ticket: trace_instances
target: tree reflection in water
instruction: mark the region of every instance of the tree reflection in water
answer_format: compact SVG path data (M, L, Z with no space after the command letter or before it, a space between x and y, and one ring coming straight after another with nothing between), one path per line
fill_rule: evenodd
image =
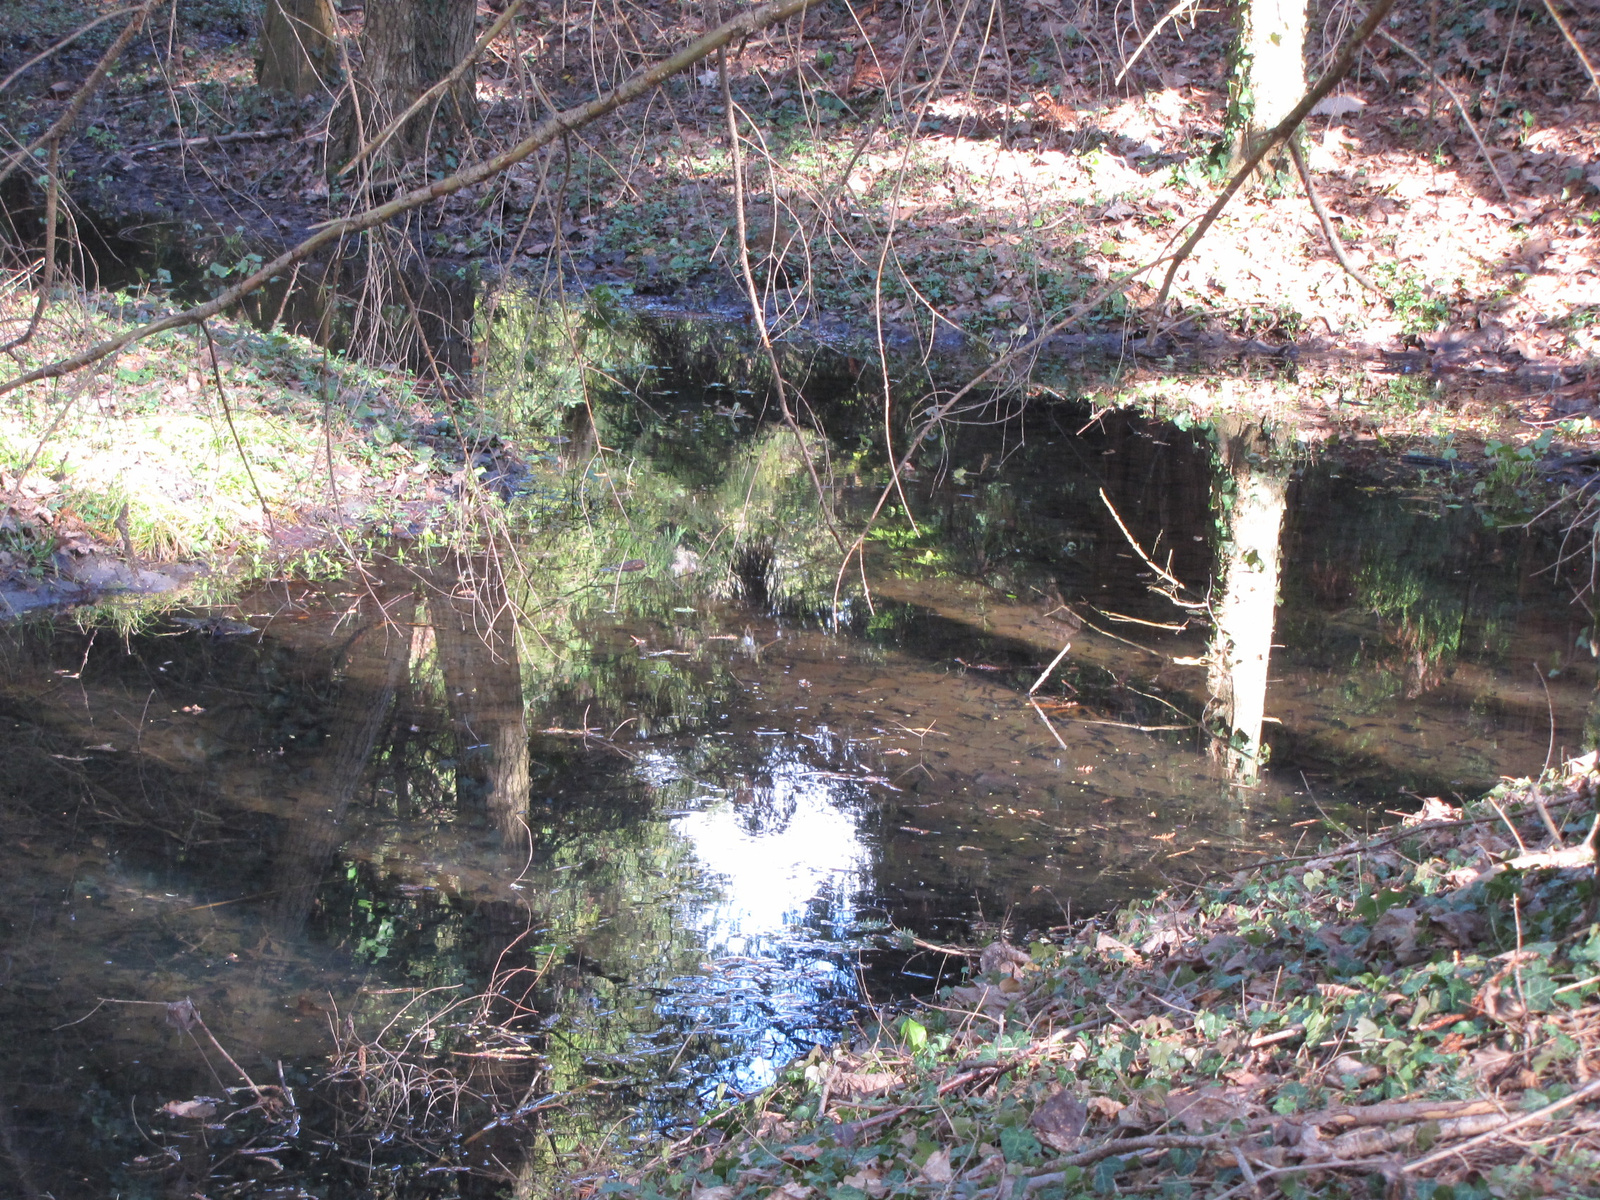
M1297 835L1304 769L1327 804L1389 804L1396 788L1459 788L1543 761L1553 706L1562 742L1575 744L1595 672L1567 661L1566 598L1535 572L1555 556L1550 544L1326 465L1283 467L1256 430L1220 422L1208 432L1064 404L1036 409L1023 425L950 427L905 489L918 521L887 515L866 547L871 604L853 582L833 607L839 555L820 518L806 460L823 465L836 521L859 524L884 483L877 383L840 358L785 344L781 363L829 432L799 441L764 405L763 367L706 324L595 318L578 330L504 304L483 363L487 404L529 444L546 437L550 452L493 511L509 552L446 553L372 565L356 587L273 584L239 599L249 638L174 623L116 638L61 625L0 636L0 1029L0 1146L58 1198L109 1194L151 1135L150 1107L217 1089L178 1030L119 1012L65 1027L105 995L161 1002L190 996L241 1063L285 1072L306 1099L307 1122L285 1169L335 1195L370 1186L364 1156L396 1195L428 1195L440 1165L461 1177L459 1192L553 1188L559 1162L612 1133L650 1143L851 1026L863 999L930 985L898 956L862 952L885 919L941 941L972 937L1007 919L1018 935L1131 897L1177 871L1226 868ZM377 1073L325 1086L330 1021L354 1065L404 1055L441 1126L382 1141ZM1099 498L1102 488L1130 530L1198 594L1212 588L1217 630L1176 621ZM1024 698L1069 635L1074 646L1048 684L1058 742ZM1549 707L1528 661L1560 663ZM1209 704L1222 734L1217 762L1202 724Z
M1216 505L1222 530L1218 572L1222 591L1211 607L1214 629L1208 676L1215 719L1223 733L1213 741L1213 751L1222 760L1231 780L1246 788L1259 783L1265 752L1262 736L1278 599L1280 564L1280 535L1287 503L1288 469L1274 461L1274 448L1258 427L1225 417L1216 424L1219 481Z

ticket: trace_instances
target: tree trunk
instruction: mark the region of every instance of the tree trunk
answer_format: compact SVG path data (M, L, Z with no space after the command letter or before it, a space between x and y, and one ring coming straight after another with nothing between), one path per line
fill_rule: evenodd
M265 0L261 40L261 54L257 64L257 80L261 87L302 97L322 89L334 73L337 63L333 14L329 0Z
M346 110L344 117L346 145L350 155L439 80L443 79L470 51L474 42L476 0L368 0L361 42L362 61L356 83L360 114ZM424 149L431 138L458 138L470 132L476 118L475 71L468 69L452 87L423 107L396 135L382 158L388 161L412 156Z
M1306 92L1304 58L1307 0L1245 0L1241 8L1241 32L1235 49L1227 118L1227 134L1230 140L1230 170L1234 170L1255 147L1259 138L1285 118Z

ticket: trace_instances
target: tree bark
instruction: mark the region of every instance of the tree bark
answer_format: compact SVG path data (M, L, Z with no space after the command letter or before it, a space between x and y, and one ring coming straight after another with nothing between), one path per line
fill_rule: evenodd
M333 14L329 0L265 0L260 57L257 64L257 81L263 88L285 92L297 98L320 91L334 74L337 62Z
M344 118L346 157L355 154L364 138L370 138L434 84L444 78L473 49L476 0L369 0L361 40L361 66L357 69L356 92L359 115L347 103ZM411 156L423 150L431 137L456 138L469 133L477 117L475 71L469 69L449 88L410 119L380 156L380 161Z
M1226 128L1230 141L1230 170L1235 170L1254 149L1262 137L1286 117L1306 91L1304 58L1307 0L1248 0L1241 6L1241 28L1234 55Z

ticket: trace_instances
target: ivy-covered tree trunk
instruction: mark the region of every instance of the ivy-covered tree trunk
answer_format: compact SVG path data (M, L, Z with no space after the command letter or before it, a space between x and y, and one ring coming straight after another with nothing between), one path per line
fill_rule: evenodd
M259 59L257 65L257 81L263 88L285 92L299 98L320 90L335 73L338 58L332 9L329 0L265 0Z
M343 121L347 157L381 130L429 88L449 74L467 54L474 43L476 0L368 0L355 91L359 112L347 100ZM382 157L390 160L416 155L432 139L457 139L469 133L476 119L475 72L469 69L448 89L425 106L400 129Z
M1256 146L1258 138L1281 122L1306 92L1304 50L1307 15L1307 0L1245 0L1241 7L1241 28L1234 54L1227 123L1231 165L1237 165Z

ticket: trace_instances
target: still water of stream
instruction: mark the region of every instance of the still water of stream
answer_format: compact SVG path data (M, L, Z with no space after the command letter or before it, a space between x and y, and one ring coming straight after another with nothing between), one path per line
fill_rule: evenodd
M818 350L785 365L828 438L808 436L815 480L755 361L728 352L719 333L647 316L604 344L604 371L585 375L516 323L483 375L506 423L549 451L517 473L490 550L420 555L401 546L336 583L264 582L223 610L172 612L129 631L59 620L0 629L0 1193L26 1197L553 1195L605 1134L643 1149L773 1079L794 1058L864 1027L871 1005L930 991L956 967L940 955L894 947L893 928L937 942L1026 936L1203 872L1288 853L1332 818L1368 825L1417 794L1470 793L1581 743L1596 677L1552 535L1500 528L1399 465L1289 452L1235 421L1190 429L1056 399L1014 419L953 426L927 453L842 583L832 526L853 537L885 482L876 385L846 358ZM1029 703L1029 686L1070 646Z

